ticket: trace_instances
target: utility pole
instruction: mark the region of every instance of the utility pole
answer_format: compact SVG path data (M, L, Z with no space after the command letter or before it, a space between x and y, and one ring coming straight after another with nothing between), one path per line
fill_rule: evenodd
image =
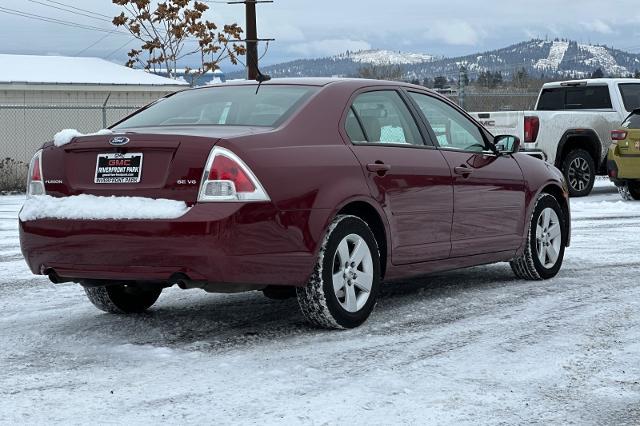
M256 80L258 77L258 50L256 14L256 0L245 0L246 10L246 35L248 78L250 80Z
M459 79L458 84L459 82L458 102L459 106L464 109L465 108L466 82L468 76L467 71L465 66L462 66L459 71Z
M246 38L244 41L246 42L247 76L248 80L258 80L261 75L258 64L259 60L258 49L258 43L261 41L272 41L273 39L258 39L256 12L256 4L261 3L273 3L273 0L244 0L242 1L229 1L228 4L245 4L246 12Z

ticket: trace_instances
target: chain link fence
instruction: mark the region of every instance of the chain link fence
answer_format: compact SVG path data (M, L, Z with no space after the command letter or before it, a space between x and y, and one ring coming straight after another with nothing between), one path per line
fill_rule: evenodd
M56 133L65 128L72 128L84 133L94 132L118 121L141 107L129 105L124 106L112 105L0 105L0 191L7 191L18 190L22 188L26 179L28 161L44 142L51 140Z
M492 92L490 93L472 93L447 95L448 98L464 108L466 110L470 112L510 111L534 110L538 97L538 93L499 92Z

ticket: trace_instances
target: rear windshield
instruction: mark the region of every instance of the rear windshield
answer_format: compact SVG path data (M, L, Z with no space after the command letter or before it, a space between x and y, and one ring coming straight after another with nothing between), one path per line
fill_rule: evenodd
M544 89L541 94L537 109L544 111L571 110L612 109L612 105L608 86L580 86L576 87L565 87Z
M640 84L626 83L619 85L620 90L623 100L626 111L634 111L640 108Z
M624 122L622 125L623 128L630 129L640 129L640 110L636 111L634 111Z
M162 100L118 124L117 129L144 127L191 125L244 126L254 126L275 127L285 120L313 93L319 89L315 87L303 86L263 85L256 93L256 85L251 86L238 86L216 87L180 92Z

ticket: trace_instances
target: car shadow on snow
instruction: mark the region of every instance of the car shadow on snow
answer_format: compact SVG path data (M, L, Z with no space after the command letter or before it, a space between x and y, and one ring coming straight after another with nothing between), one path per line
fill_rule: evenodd
M277 301L268 299L259 292L228 295L208 294L194 290L190 291L169 289L148 313L137 315L117 315L103 314L89 307L80 314L68 317L58 332L92 340L110 342L119 341L123 344L166 346L188 350L223 351L261 343L278 341L293 345L296 338L301 343L318 335L335 333L335 339L341 339L340 332L315 329L305 323L295 299ZM379 302L371 318L359 329L346 333L373 334L394 333L394 324L401 325L397 320L397 311L410 312L423 309L411 305L415 303L438 303L440 299L466 300L473 293L487 291L493 288L517 285L508 265L501 264L438 274L412 279L383 284ZM411 321L423 321L425 326L452 320L436 317L440 314L436 311ZM380 323L393 322L380 331Z

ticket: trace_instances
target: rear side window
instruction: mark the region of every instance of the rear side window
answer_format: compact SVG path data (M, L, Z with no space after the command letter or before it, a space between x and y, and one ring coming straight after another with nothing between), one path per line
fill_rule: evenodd
M623 128L630 129L640 129L640 112L634 112L626 119L622 125Z
M612 109L612 105L608 86L580 86L578 87L567 87L544 89L541 94L538 106L538 110L554 111L555 110L581 110L604 109Z
M124 129L128 128L185 125L248 126L257 126L272 127L278 125L296 111L305 100L319 89L315 87L303 86L264 85L256 92L256 86L238 86L216 87L184 91L162 100L118 124L116 129Z
M625 84L620 84L619 86L625 108L628 112L634 111L640 108L640 84L627 83Z
M362 125L361 130L366 139L366 143L374 143L408 145L423 145L422 137L415 121L408 108L398 93L390 90L363 93L356 98L352 106L352 111ZM360 136L355 128L355 123L347 117L347 130L353 143L357 143Z

